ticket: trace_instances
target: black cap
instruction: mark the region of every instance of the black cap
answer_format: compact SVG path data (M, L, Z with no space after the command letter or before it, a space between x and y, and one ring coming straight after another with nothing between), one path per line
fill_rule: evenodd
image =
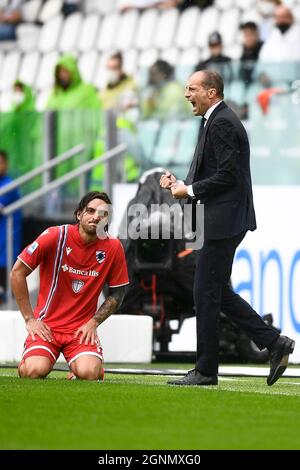
M222 38L220 33L218 32L214 32L209 35L208 42L209 46L214 45L221 44L222 42Z
M249 22L242 23L239 28L240 30L247 29L258 30L257 24L256 23L252 21L247 21Z

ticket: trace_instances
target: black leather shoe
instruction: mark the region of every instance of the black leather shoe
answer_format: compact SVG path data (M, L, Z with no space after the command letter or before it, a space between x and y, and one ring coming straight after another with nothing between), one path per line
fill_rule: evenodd
M216 385L218 384L218 380L217 375L209 376L205 376L201 374L198 370L194 369L191 369L183 378L176 380L171 380L167 382L168 384L175 385Z
M273 347L270 352L270 373L267 379L267 384L270 386L274 384L283 374L288 364L289 354L293 353L295 345L295 341L285 336L280 336Z

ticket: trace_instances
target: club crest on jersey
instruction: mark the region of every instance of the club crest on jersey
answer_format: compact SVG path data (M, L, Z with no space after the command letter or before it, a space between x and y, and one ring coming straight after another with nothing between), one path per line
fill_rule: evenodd
M72 289L74 292L75 293L79 293L83 287L84 286L84 282L80 280L73 280L72 283Z
M99 264L101 264L105 259L106 255L105 251L96 251L96 258Z

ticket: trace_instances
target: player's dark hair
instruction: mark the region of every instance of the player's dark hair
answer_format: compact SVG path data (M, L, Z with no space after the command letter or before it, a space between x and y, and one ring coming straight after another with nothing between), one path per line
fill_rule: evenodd
M79 212L81 212L87 207L88 203L95 199L97 199L101 200L110 205L112 204L112 203L108 195L104 192L94 191L92 191L88 193L80 200L76 209L75 208L74 214L76 222L77 223L79 222L77 218L78 211ZM105 228L106 231L108 228L108 224Z
M6 151L2 149L0 149L0 157L2 157L2 158L6 163L8 160L8 155Z
M206 89L215 88L217 93L217 96L222 99L224 98L224 83L222 78L217 72L210 70L203 70L202 73L203 71L204 78L202 82L204 88Z

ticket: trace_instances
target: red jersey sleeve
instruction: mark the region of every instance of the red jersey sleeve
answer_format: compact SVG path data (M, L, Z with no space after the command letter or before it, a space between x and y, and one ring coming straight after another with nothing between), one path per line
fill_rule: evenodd
M108 279L108 287L118 287L129 283L126 260L123 247L119 240L116 240L115 256L109 272Z
M49 254L53 253L53 248L56 246L59 235L60 227L51 227L43 232L34 242L29 245L22 251L18 257L23 263L33 271L40 265L42 261L46 260Z

